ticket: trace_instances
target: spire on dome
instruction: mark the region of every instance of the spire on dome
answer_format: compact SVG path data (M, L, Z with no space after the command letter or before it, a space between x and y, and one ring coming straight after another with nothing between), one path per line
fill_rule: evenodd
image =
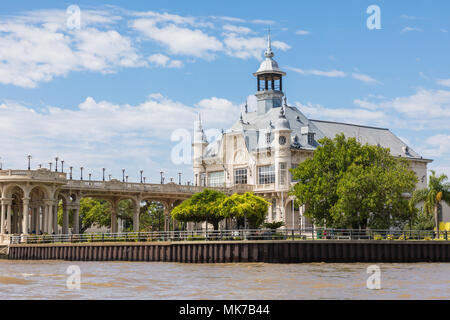
M272 52L271 44L270 27L269 25L268 31L267 44L267 48L265 52L265 57L270 59L273 58L274 54L273 50Z

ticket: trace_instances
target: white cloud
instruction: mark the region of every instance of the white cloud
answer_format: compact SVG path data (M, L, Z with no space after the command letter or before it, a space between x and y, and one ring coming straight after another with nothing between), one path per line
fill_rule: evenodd
M57 155L66 162L67 167L71 165L99 168L103 166L120 168L116 162L125 161L130 167L139 168L143 166L153 168L158 166L153 162L162 157L167 157L171 145L170 136L174 129L182 128L192 131L199 111L207 126L218 129L230 127L237 119L241 105L236 105L225 99L214 97L202 100L192 107L165 97L160 94L151 94L143 103L136 105L120 105L107 101L97 101L89 96L81 103L73 108L47 107L39 111L34 108L11 102L0 104L0 117L2 121L0 128L0 145L2 145L2 160L4 167L21 168L25 162L24 154L32 154L35 164L41 163L45 165Z
M228 25L224 25L223 28L226 31L231 32L239 34L247 34L252 33L252 30L249 28L241 26L230 25L226 24Z
M158 42L168 48L170 53L178 55L185 55L208 59L213 59L215 53L222 50L223 48L221 41L214 37L209 35L198 29L190 29L186 27L181 27L171 23L161 26L157 25L158 20L143 18L135 20L131 23L132 28L140 32L148 38Z
M155 66L173 68L180 68L183 66L183 62L179 60L173 60L169 57L165 55L158 53L159 54L154 54L148 57L149 62Z
M401 32L402 33L415 31L419 32L423 32L423 30L419 28L415 27L406 27L402 29Z
M296 31L296 34L299 35L306 35L310 34L310 32L306 30L300 30Z
M333 78L345 78L349 76L352 78L365 83L370 84L376 84L380 83L380 82L369 76L364 74L357 73L353 73L349 74L343 71L339 70L332 70L328 71L313 69L309 70L305 70L300 68L290 67L286 67L286 69L290 70L303 75L310 75L323 76Z
M267 39L264 37L248 37L240 36L234 33L225 34L224 44L226 53L231 56L243 59L247 59L252 57L258 60L260 60L263 52L267 46ZM279 41L272 42L272 46L283 51L289 50L290 46L283 42Z
M86 70L107 73L113 72L119 67L135 67L145 65L128 37L123 36L114 30L101 30L91 26L102 23L104 16L86 13L80 30L67 30L65 22L65 11L55 11L53 15L48 15L48 12L34 12L27 16L16 17L12 19L7 19L0 22L0 83L26 87L36 87L39 82L47 82L58 76L65 76L73 71ZM115 20L114 16L107 24Z
M442 86L445 86L450 87L450 79L441 79L437 81L437 85L438 84Z
M362 109L348 108L327 108L317 104L310 104L312 103L302 104L296 101L295 105L310 118L315 119L335 121L348 123L368 125L374 125L383 126L386 124L387 120L386 114L382 111L378 111Z
M337 70L325 71L311 69L313 70L306 70L299 68L290 67L286 67L286 69L290 70L303 75L315 75L319 76L332 77L332 78L336 77L343 78L341 77L346 77L347 75L345 72Z
M379 84L380 82L373 78L367 75L358 73L352 73L351 77L362 82L369 84Z

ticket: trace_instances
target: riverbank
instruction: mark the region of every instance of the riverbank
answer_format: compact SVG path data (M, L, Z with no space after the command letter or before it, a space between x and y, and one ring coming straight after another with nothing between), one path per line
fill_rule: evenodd
M9 260L58 260L81 261L140 261L163 262L201 263L243 263L250 262L283 263L331 262L337 263L352 262L391 262L450 262L450 241L409 241L337 240L292 241L282 240L278 241L271 240L267 241L194 241L172 242L113 242L35 244L14 244L9 246Z

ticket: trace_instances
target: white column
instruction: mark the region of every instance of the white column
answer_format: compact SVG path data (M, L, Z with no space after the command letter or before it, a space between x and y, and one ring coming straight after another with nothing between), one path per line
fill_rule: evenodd
M6 207L6 203L5 205L4 200L1 200L1 230L1 234L5 234L6 229L5 227L5 223Z
M47 216L48 222L48 234L52 234L53 228L53 205L51 204L49 204L45 207L47 207L48 217Z
M68 209L67 205L64 205L63 203L63 221L62 232L63 234L67 234L69 233L68 230L69 222Z
M13 204L9 203L7 205L7 228L8 234L11 234L12 229L11 222L12 209L12 205Z
M22 234L29 234L29 199L23 199L23 204L22 223Z
M33 207L31 207L31 215L29 223L30 223L30 227L29 230L31 234L35 229L35 208Z
M49 219L48 205L45 204L43 207L43 211L42 228L42 232L44 233L48 233L48 217Z
M53 225L54 233L57 234L58 234L58 204L57 201L53 207Z
M117 215L117 206L115 203L111 205L111 233L117 233L118 228Z
M79 207L73 209L73 226L72 233L77 234L79 233Z
M137 206L134 210L133 221L133 231L135 232L139 232L140 228L139 227L140 219L139 221L140 209L139 202Z

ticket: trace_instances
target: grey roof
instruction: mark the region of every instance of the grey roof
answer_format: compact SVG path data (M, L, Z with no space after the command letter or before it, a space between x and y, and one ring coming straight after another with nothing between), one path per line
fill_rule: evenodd
M329 121L315 120L310 120L319 130L318 139L325 137L334 137L338 134L344 133L347 138L352 137L357 139L361 144L378 145L385 148L389 148L392 155L397 156L413 158L420 158L420 155L408 146L388 129L375 127L333 122Z
M388 129L359 125L308 119L298 108L290 106L284 106L286 120L288 121L291 132L291 147L300 149L313 150L318 146L317 141L324 137L334 138L338 134L344 133L345 137L353 137L363 144L378 145L389 149L393 156L399 156L407 158L422 158L419 154L409 147ZM267 133L271 135L271 145L273 142L273 131L280 115L280 108L272 108L266 114L258 115L257 112L242 113L242 120L238 120L226 133L231 133L233 132L242 133L246 142L247 150L254 151L267 147ZM219 154L220 149L221 139L207 146L206 157L213 157ZM307 138L312 135L313 139Z

